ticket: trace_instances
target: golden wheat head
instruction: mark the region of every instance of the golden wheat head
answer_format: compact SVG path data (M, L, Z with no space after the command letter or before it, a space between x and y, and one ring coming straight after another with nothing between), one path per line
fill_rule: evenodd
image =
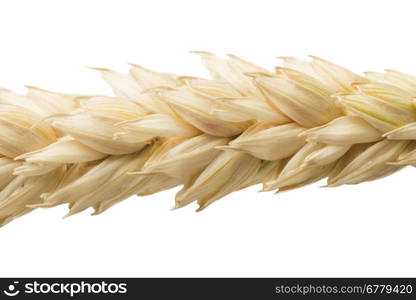
M264 191L283 191L305 185L327 177L328 187L359 183L376 179L390 174L407 165L416 165L416 77L393 70L387 70L383 73L368 72L361 76L318 57L306 61L291 57L282 57L283 65L271 71L255 65L233 55L223 58L207 52L197 52L211 75L211 79L172 75L153 71L133 64L128 75L99 67L103 79L113 88L114 96L63 94L28 86L25 96L5 89L0 89L0 226L36 208L49 207L68 203L70 216L91 207L96 215L132 195L147 195L178 186L183 186L176 196L174 209L197 201L200 210L228 194L252 185L262 184Z

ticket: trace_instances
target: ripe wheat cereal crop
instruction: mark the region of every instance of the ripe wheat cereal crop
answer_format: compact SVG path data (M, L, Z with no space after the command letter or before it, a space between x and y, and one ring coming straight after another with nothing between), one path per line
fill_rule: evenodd
M211 75L210 79L160 73L132 64L129 74L122 74L109 69L97 68L103 78L113 88L114 96L63 94L28 86L25 96L6 89L0 89L0 226L37 208L51 207L68 203L69 209L68 216L92 207L97 215L132 195L148 195L179 186L183 187L176 195L174 208L179 208L196 201L200 211L228 194L252 185L261 184L263 191L281 191L293 189L327 177L327 186L333 187L345 184L355 184L384 177L406 166L416 164L416 77L393 70L387 70L383 73L370 72L360 75L318 57L306 61L291 57L282 57L283 64L272 71L255 65L233 55L222 58L207 52L196 52Z

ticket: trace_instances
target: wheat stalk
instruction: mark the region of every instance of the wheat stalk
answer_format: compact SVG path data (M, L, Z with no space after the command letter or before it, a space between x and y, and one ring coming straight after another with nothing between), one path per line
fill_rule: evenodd
M290 57L283 57L284 67L277 67L273 73L230 54L225 60L207 52L197 52L212 76L211 80L192 77L179 77L149 70L133 64L128 75L105 69L98 69L107 83L111 85L115 96L85 96L57 93L30 87L24 96L5 89L0 91L0 226L10 221L39 207L49 207L69 203L69 216L93 206L96 215L132 195L148 195L180 185L182 189L176 194L175 209L197 200L200 210L231 192L256 184L262 184L264 191L280 191L292 189L328 177L328 186L354 184L379 178L392 173L407 165L416 165L416 108L413 97L416 93L416 77L392 70L381 73L370 72L362 76L317 57L305 61Z

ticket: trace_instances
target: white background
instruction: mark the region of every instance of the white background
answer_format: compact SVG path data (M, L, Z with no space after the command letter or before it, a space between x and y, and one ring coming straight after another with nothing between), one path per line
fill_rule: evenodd
M203 212L195 213L195 204L174 212L169 210L174 201L174 190L143 198L131 198L99 216L89 217L89 212L62 220L66 207L38 210L0 229L0 276L357 276L416 276L415 243L416 217L415 170L408 168L388 178L365 184L328 189L318 188L318 184L282 194L257 193L258 186L235 193L216 203ZM305 57L309 54L318 55L350 68L356 72L393 68L416 73L415 1L212 1L0 1L0 85L20 91L28 84L63 92L90 93L110 93L110 89L99 79L99 75L85 66L107 67L127 71L127 62L135 62L153 69L191 75L206 75L197 57L187 52L191 50L207 50L221 54L232 53L269 68L279 63L275 57L287 55Z

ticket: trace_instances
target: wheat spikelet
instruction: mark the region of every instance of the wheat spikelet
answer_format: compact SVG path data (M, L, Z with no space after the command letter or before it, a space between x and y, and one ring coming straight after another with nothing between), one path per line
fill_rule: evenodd
M131 195L148 195L177 186L183 186L176 196L174 209L196 201L200 210L228 194L255 184L263 184L263 191L280 191L292 189L328 177L328 187L373 180L390 174L407 165L416 165L416 107L413 99L416 94L416 77L392 70L381 73L369 72L362 76L315 56L306 61L291 57L283 57L283 65L272 72L231 55L223 59L208 52L197 52L213 78L208 79L159 73L134 64L127 75L107 69L97 69L114 91L114 96L90 96L56 93L29 86L25 96L5 89L0 90L0 225L4 225L12 220L37 208L69 204L69 216L91 207L99 214Z

